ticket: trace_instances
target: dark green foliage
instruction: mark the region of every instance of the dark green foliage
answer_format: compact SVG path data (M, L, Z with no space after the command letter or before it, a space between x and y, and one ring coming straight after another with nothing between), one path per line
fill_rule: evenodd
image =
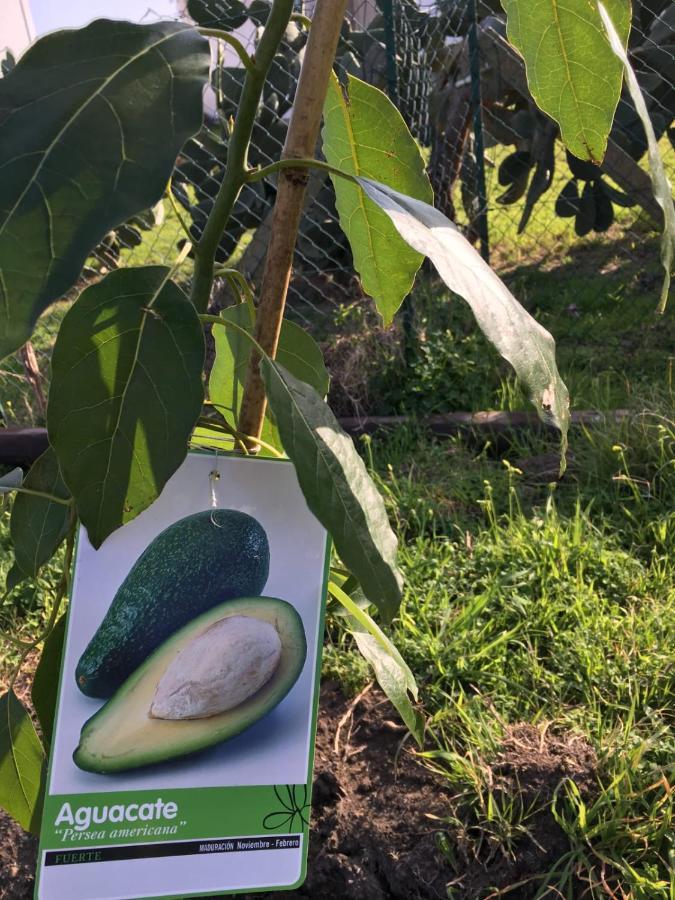
M0 696L0 806L8 811L24 829L33 833L39 833L43 792L42 784L44 776L45 764L44 752L29 714L12 689Z
M12 509L10 528L16 562L7 579L7 589L13 589L23 578L36 576L43 565L53 556L67 533L71 509L66 505L55 503L44 497L19 492L15 497ZM42 492L69 500L70 494L60 474L58 461L53 449L49 448L33 465L27 474L23 484L26 489Z
M504 158L499 167L498 174L499 185L508 185L519 179L524 175L529 174L533 162L529 151L517 151Z
M51 744L58 691L62 655L65 636L66 616L64 615L57 622L45 642L35 674L31 690L31 697L40 725L43 738L47 745Z
M208 43L192 29L167 21L145 26L99 19L84 29L51 32L32 46L8 75L0 80L0 108L2 112L0 207L0 296L0 356L5 356L27 340L39 315L74 284L89 253L110 230L158 201L162 195L181 145L200 127L202 87L208 71ZM145 102L134 102L141 92Z
M111 532L133 518L154 501L165 483L186 457L188 439L203 404L202 370L204 357L204 337L197 313L179 287L169 280L170 271L162 266L118 270L84 291L65 316L54 348L48 420L49 439L58 457L63 478L75 498L80 519L87 528L90 540L97 548Z
M310 509L329 532L340 557L358 581L366 597L377 606L386 621L392 618L400 603L402 580L396 562L397 542L385 512L382 499L373 484L351 440L342 430L330 409L316 390L293 376L275 361L265 358L261 361L261 370L269 403L273 412L285 451L295 465L300 486Z
M562 189L557 199L555 209L557 215L564 218L577 216L580 208L580 199L576 180L569 180Z
M77 685L83 693L93 697L110 697L141 663L172 634L196 616L227 599L260 594L267 580L269 568L269 545L263 527L249 515L235 510L217 509L193 514L174 523L156 537L135 563L117 592L105 617L79 661L76 673Z
M197 24L207 28L228 31L235 30L245 23L249 17L249 13L245 4L239 0L189 0L187 8L188 13Z

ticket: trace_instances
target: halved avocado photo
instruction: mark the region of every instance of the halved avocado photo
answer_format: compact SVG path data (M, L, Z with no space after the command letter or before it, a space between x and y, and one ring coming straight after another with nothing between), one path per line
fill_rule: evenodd
M183 756L227 740L243 732L277 706L298 680L306 659L306 639L301 618L291 603L271 597L248 597L225 602L194 619L164 642L129 678L116 693L83 727L73 758L79 769L99 773L121 772Z

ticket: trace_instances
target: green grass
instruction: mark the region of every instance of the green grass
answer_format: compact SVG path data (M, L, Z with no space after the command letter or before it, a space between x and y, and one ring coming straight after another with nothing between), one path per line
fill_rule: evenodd
M534 266L516 268L507 278L516 297L556 339L558 366L570 392L574 409L633 408L636 399L672 384L675 359L675 312L671 306L661 318L655 315L660 282L653 270L658 268L658 256L650 257L649 270L620 267L612 276L585 270L582 250L574 260L545 272ZM374 329L360 305L344 315L344 328L350 336L350 355L337 359L336 376L351 385L349 393L362 405L360 411L375 414L405 414L418 415L482 409L515 410L531 408L511 370L479 332L466 304L427 279L419 282L411 299L407 331L399 322L400 335L384 339L383 333Z
M675 422L668 415L673 398L666 396L625 423L572 434L573 471L557 488L532 482L513 463L551 449L542 439L515 440L507 462L456 441L435 444L411 430L397 432L385 441L367 441L367 453L399 532L407 592L392 636L418 679L428 720L427 762L443 774L453 799L440 844L460 877L470 859L489 870L496 859L516 859L541 810L530 796L496 787L493 765L503 737L515 723L531 723L561 735L581 735L594 748L598 760L591 795L581 796L573 781L563 781L544 805L561 829L567 849L527 885L531 893L508 893L508 897L617 897L672 900L675 884L672 782L675 777L675 542ZM356 692L369 675L336 616L330 620L325 672ZM458 887L451 897L468 898ZM602 878L616 894L604 891Z

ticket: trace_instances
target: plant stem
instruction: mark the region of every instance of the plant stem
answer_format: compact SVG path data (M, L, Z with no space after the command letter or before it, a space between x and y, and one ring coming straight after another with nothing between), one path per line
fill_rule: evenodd
M348 0L317 0L294 102L293 110L281 159L310 158L315 152L328 84ZM273 358L276 352L290 279L294 251L308 177L305 169L281 168L256 322L255 337L262 349ZM258 439L262 430L266 404L264 387L259 370L260 356L255 350L251 355L237 430Z
M246 179L247 155L255 119L267 74L293 12L293 0L274 0L264 31L255 53L254 66L247 71L233 130L229 142L226 167L223 179L202 235L195 249L195 265L190 299L199 313L205 312L208 306L214 274L214 265L217 248L233 207Z
M60 505L71 506L74 502L73 498L62 498L43 491L35 490L18 486L4 489L7 492L12 491L38 497Z
M219 316L202 314L198 317L203 324L220 325L235 331L243 335L262 356L267 356L266 352L250 333L240 326Z
M311 158L285 158L264 167L248 170L246 178L247 182L252 182L261 180L268 176L284 169L303 168L316 168L338 176L355 183L358 183L354 175L345 172L335 167L324 161L309 157Z
M236 429L231 427L228 423L213 421L205 417L200 417L196 423L200 426L226 434L230 436L240 444L245 453L247 452L246 442L253 440L252 436L242 434ZM255 442L259 447L266 450L279 459L287 458L276 447L258 438Z
M235 50L246 69L251 72L255 72L255 63L252 57L248 53L241 42L233 35L220 29L200 27L198 30L203 36L215 38L223 41L228 44Z

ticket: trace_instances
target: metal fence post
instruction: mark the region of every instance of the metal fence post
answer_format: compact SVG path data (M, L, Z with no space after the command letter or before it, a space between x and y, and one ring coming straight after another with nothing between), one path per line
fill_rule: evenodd
M382 10L384 21L384 30L386 54L386 68L387 90L392 103L398 107L398 81L397 58L396 34L393 5L393 0L382 0Z
M477 229L480 241L480 253L487 263L490 255L489 244L487 194L486 189L480 76L480 50L478 38L478 26L476 4L476 0L468 0L468 9L470 20L468 39L471 85L471 100L474 136L474 149L476 160L476 191L479 203L479 208L477 220Z

